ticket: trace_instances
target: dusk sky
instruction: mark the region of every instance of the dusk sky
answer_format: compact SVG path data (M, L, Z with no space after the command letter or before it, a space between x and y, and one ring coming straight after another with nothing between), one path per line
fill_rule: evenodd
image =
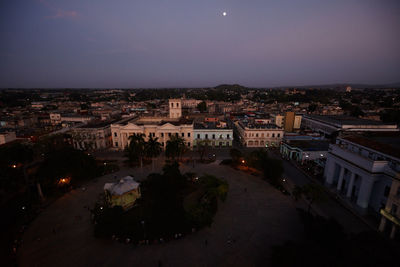
M111 88L168 87L207 87L225 83L236 83L253 87L340 83L391 83L400 81L400 1L392 0L270 0L126 0L122 1L98 0L94 1L74 0L1 0L0 8L0 87L59 87ZM221 15L226 10L227 16Z

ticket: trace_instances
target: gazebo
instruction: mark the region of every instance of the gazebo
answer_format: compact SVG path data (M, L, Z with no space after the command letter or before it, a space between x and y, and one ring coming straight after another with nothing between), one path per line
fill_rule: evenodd
M104 189L106 196L107 201L110 203L111 207L117 206L121 206L122 208L126 210L132 207L137 199L141 197L140 188L140 184L134 180L132 176L127 176L123 178L118 182L112 183L107 183L104 185Z

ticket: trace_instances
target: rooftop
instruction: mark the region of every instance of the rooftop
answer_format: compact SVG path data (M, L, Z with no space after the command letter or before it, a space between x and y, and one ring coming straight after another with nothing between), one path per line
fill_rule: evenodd
M328 151L329 145L330 144L329 141L315 140L291 140L290 142L286 142L292 147L296 147L299 148L304 151Z
M320 121L326 123L335 125L341 127L345 125L354 125L358 126L369 125L381 126L386 125L396 125L393 123L386 123L379 121L364 119L343 115L308 115L304 116L318 121Z
M373 133L360 134L356 135L351 135L342 137L342 139L347 140L353 143L355 143L374 150L390 156L395 157L400 159L400 132L381 132L377 133L373 132Z
M240 124L245 127L252 129L281 129L281 128L274 124L268 123L269 124L252 123L246 120L241 120L243 121L239 121L239 125Z
M205 122L203 123L194 123L194 129L229 129L229 127L224 127L220 126L220 127L217 126L218 124L214 122Z

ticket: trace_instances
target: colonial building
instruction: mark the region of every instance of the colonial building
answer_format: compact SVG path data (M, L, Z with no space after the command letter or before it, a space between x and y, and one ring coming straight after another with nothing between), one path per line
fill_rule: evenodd
M239 120L234 123L238 135L240 143L244 146L249 147L279 147L280 143L282 140L285 131L274 124L261 124L251 123L246 120Z
M73 140L73 145L76 149L83 150L95 150L106 149L112 146L111 129L109 124L113 122L101 122L99 123L93 123L80 126L73 128L69 131Z
M187 146L192 148L193 144L193 121L181 118L179 119L172 119L165 117L137 117L111 124L111 128L113 144L113 148L117 150L123 150L129 144L129 136L136 134L145 134L146 139L150 136L159 138L157 139L162 145L165 149L167 142L172 135L180 136L184 139Z
M227 127L226 123L204 122L206 123L195 123L193 133L194 133L193 138L194 138L193 143L194 146L197 146L198 143L202 141L207 140L209 146L214 147L231 147L233 139L233 130Z
M373 211L373 214L377 214L387 205L390 189L396 180L397 182L400 169L400 137L398 133L370 133L361 135L350 135L337 138L336 143L330 145L324 175L326 185L330 187L340 195L357 210L364 214L368 210Z

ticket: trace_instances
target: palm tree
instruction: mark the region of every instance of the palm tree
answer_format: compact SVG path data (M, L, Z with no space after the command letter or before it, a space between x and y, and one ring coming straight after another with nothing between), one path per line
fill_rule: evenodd
M197 149L200 156L200 161L203 162L204 156L205 155L207 151L209 146L210 140L206 139L204 140L200 140L197 144Z
M152 162L152 170L154 170L154 157L156 157L160 155L162 149L157 137L153 138L152 136L149 136L149 138L147 142L146 141L145 149L146 155L151 158Z
M138 160L139 160L141 169L143 166L143 158L145 155L145 145L146 143L144 139L145 134L134 134L129 137L129 145L125 148L126 156L130 159L128 160L132 162Z
M184 140L184 139L179 136L174 136L174 135L169 138L171 139L167 141L166 148L166 156L174 160L177 158L179 159L180 156L185 152L186 152L186 146Z

